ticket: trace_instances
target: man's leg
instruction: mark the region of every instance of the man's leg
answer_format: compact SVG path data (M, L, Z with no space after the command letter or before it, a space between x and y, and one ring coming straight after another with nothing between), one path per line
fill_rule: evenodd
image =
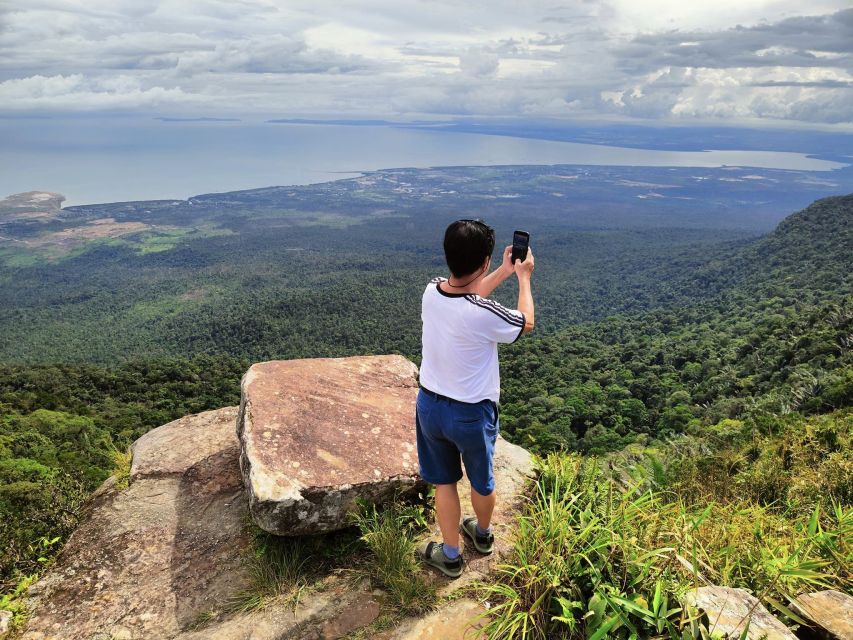
M472 487L471 492L471 502L478 520L478 525L482 531L488 530L490 525L492 515L496 501L496 491L494 490L489 494L484 496L480 494Z
M466 517L462 523L462 528L480 553L491 553L493 538L490 527L491 520L496 501L495 483L493 469L494 448L499 430L498 417L496 404L491 401L484 401L479 405L481 423L476 425L477 410L469 407L465 410L470 413L469 420L462 420L461 427L457 430L458 440L457 445L462 453L462 457L471 486L471 502L477 517ZM479 425L479 429L470 428Z
M459 523L461 516L461 508L456 483L451 484L440 484L435 486L435 496L437 520L441 531L444 544L455 548L459 548ZM494 498L491 503L494 504Z

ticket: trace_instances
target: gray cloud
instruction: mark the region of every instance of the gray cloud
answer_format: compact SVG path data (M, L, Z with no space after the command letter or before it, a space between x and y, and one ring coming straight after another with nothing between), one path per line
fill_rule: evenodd
M499 67L500 59L497 53L484 48L472 48L458 55L460 70L466 74L476 76L492 76L496 74Z
M639 72L666 66L720 68L745 67L838 67L853 70L853 8L827 15L791 17L775 23L745 27L739 26L719 31L708 32L696 31L686 32L676 31L638 36L619 49L621 66L629 72Z
M0 112L83 110L155 111L157 115L414 117L460 115L575 118L596 116L674 120L707 119L786 119L814 123L853 123L853 13L848 0L812 0L815 15L800 15L795 0L718 0L686 4L665 0L588 0L556 5L550 0L468 0L191 0L176 2L150 0L15 0L0 7ZM719 16L733 14L737 23L726 24Z

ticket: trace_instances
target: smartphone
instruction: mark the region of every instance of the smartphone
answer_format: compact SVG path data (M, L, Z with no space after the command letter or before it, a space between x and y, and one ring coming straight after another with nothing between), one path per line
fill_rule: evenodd
M511 262L514 264L516 260L520 260L523 262L527 257L529 242L529 233L521 230L515 230L513 237Z

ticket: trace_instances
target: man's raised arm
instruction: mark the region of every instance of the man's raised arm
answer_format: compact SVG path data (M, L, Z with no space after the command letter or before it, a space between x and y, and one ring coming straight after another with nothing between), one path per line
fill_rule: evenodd
M528 333L534 329L534 305L531 288L531 279L534 268L534 259L532 251L528 247L528 254L524 261L517 260L514 266L515 272L518 278L518 284L519 288L517 308L525 316L525 323L522 333Z
M501 265L482 279L479 285L477 294L486 299L497 286L511 276L514 272L514 268L511 261L512 245L506 247L504 251Z

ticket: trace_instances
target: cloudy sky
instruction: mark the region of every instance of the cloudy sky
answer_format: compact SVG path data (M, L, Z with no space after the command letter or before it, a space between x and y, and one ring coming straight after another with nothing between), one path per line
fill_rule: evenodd
M358 0L6 0L0 4L0 115L70 112L126 112L187 117L336 117L445 118L458 116L585 119L648 119L660 122L778 123L853 126L853 0L573 0Z

